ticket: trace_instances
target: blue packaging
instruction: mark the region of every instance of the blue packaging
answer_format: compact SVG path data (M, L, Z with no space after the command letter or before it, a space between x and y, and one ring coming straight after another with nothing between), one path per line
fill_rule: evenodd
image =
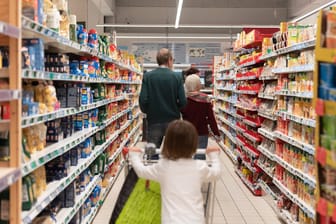
M43 12L44 6L44 0L38 0L37 16L38 22L38 23L43 24L44 10Z
M30 60L30 68L34 70L44 71L44 43L42 39L38 38L33 38L31 39L22 39L22 46L26 47L28 50L28 52Z
M319 67L320 75L320 86L330 87L332 88L336 87L336 65L327 63L320 63Z
M329 92L328 87L320 86L318 88L318 98L325 100L328 100L329 98Z

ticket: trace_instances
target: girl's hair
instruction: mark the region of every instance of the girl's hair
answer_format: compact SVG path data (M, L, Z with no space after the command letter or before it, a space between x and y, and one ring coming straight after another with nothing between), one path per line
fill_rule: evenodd
M170 123L166 131L164 141L162 153L163 157L172 160L176 160L180 158L191 158L196 152L197 147L198 143L198 135L196 129L193 124L187 121L183 120L175 120Z
M187 76L185 83L186 93L187 95L191 92L199 91L201 87L200 77L198 75L194 74Z

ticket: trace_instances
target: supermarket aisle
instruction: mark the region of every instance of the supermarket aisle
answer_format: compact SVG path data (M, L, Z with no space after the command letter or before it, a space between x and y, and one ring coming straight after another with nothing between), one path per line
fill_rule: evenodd
M242 182L234 172L234 166L225 153L221 152L221 159L223 166L223 170L221 178L217 182L215 199L213 224L280 224L280 223L271 207L266 202L262 197L255 197ZM117 181L114 187L115 190L110 193L94 221L94 224L108 224L114 205L115 200L117 199L119 190L126 174L122 173L119 181ZM218 144L213 141L210 141L209 144Z
M223 166L223 170L221 178L217 181L216 190L213 224L280 224L281 222L277 218L275 213L272 209L262 197L254 197L252 194L235 173L233 164L223 151L221 154L221 159ZM210 144L216 144L215 142L211 141Z

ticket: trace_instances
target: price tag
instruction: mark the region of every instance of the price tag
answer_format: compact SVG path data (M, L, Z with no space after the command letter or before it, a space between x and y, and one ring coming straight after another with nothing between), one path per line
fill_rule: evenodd
M320 198L317 205L317 211L320 215L325 216L327 216L328 210L328 203L324 198Z
M326 149L322 148L323 147L318 147L317 150L317 159L320 164L324 166L325 165L326 165L327 156L327 152Z

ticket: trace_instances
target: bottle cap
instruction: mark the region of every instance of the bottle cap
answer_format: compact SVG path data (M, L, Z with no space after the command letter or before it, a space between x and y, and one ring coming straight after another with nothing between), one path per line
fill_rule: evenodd
M76 24L76 15L69 15L69 23L72 24Z

